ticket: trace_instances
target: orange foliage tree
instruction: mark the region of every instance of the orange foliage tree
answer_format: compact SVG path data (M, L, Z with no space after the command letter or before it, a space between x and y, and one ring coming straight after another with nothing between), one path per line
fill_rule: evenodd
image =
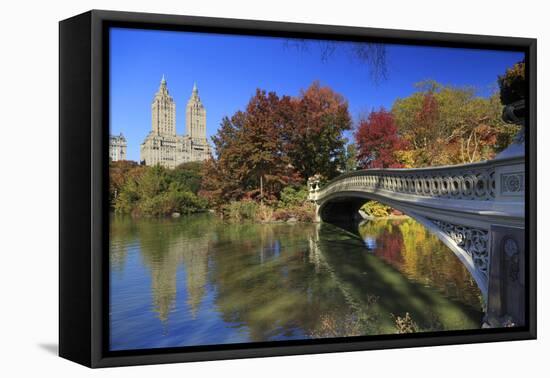
M344 162L346 141L343 136L343 131L351 128L351 119L349 115L347 102L339 95L329 88L320 86L316 81L298 97L280 96L273 92L268 92L258 89L247 105L245 110L236 112L233 116L224 118L220 128L213 138L216 155L204 165L204 170L201 194L217 205L233 200L239 200L244 198L273 200L277 199L285 186L303 184L307 178L317 173L329 178L338 174L338 170Z

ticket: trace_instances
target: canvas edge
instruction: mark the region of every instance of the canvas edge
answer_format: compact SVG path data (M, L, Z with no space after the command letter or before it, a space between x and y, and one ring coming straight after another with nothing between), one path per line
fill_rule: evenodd
M61 25L75 18L60 22L60 356L91 367L102 367L260 357L382 349L534 339L536 334L536 142L536 39L378 29L338 26L227 19L93 10L80 16L90 18L90 60L79 59L77 64L90 65L90 100L87 104L91 109L88 134L90 145L90 196L73 196L61 201L62 186L69 184L66 173L62 174L63 129L67 127L67 120L61 121L62 108L69 102L76 106L86 107L84 95L61 101L62 83L61 61L70 54L66 48L61 48ZM530 188L529 237L530 242L529 277L529 329L525 331L466 335L418 336L413 338L384 340L339 342L310 345L301 345L184 352L156 353L126 356L107 356L106 351L104 308L108 292L103 284L108 267L102 257L108 235L104 234L107 204L103 200L103 182L105 178L105 149L108 131L106 80L108 76L105 53L105 25L118 22L151 25L189 26L214 29L218 31L229 30L262 34L277 31L284 33L328 37L388 38L395 42L458 46L464 43L479 48L490 46L494 48L511 47L526 50L531 66L529 81L530 106L529 155ZM62 212L67 210L70 201L89 201L90 211L90 244L87 250L89 280L86 285L90 296L88 308L90 316L80 320L74 329L82 336L81 345L89 339L89 348L84 345L83 352L70 351L66 339L62 342L61 334L71 328L65 321L74 313L66 308L67 300L62 300L61 296L67 294L66 280L62 285L62 264L64 275L71 260L67 256L67 248L62 252L62 226ZM82 265L86 257L84 252L79 260Z

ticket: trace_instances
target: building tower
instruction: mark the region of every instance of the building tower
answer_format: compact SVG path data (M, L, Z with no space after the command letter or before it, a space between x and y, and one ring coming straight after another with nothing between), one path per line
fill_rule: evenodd
M163 75L158 91L155 95L151 106L152 112L152 128L140 147L140 163L150 166L159 165L169 168L174 168L184 163L207 160L210 156L210 148L206 136L206 111L199 97L196 85L194 85L191 97L188 102L186 110L186 135L176 135L176 129L175 102L169 94L166 81Z
M152 131L157 135L165 135L176 136L175 102L169 94L166 81L163 74L159 89L154 98L152 104Z
M193 87L192 94L187 104L186 111L186 135L190 137L192 140L203 144L206 143L206 111L200 99L197 87L195 82Z
M125 138L121 132L120 135L110 135L109 142L109 154L111 161L115 161L126 160L126 155L127 143Z

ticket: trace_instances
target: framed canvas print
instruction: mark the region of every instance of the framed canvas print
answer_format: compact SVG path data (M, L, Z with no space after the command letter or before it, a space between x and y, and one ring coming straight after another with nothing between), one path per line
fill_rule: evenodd
M60 22L60 356L91 367L144 364L528 339L536 338L536 176L536 40L532 39L101 11L92 11Z

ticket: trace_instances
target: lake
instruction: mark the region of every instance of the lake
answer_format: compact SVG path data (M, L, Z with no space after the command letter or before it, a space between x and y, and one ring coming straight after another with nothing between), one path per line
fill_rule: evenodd
M261 224L224 222L210 213L170 219L111 216L110 252L110 349L120 350L236 343L451 330L478 329L482 322L482 296L469 272L448 248L420 224L409 218L371 220L346 229L327 224Z

